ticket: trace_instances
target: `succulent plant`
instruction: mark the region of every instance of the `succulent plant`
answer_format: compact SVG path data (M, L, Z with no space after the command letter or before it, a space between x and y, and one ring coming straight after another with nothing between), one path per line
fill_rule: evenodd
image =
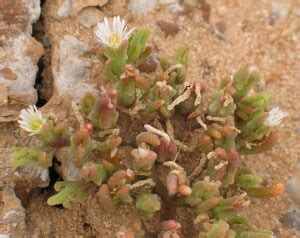
M26 147L13 149L11 164L16 167L37 165L47 169L52 166L53 155L65 146L69 155L62 163L73 162L80 173L76 181L60 181L55 183L54 188L58 192L47 200L49 205L62 205L67 208L72 208L74 204L83 200L90 186L98 187L97 198L105 211L114 212L124 203L135 203L136 208L140 210L144 221L152 219L156 213L161 213L158 219L165 219L166 214L170 220L162 221L162 228L157 236L164 238L179 238L186 229L175 220L177 207L190 207L194 212L194 224L199 226L198 237L215 238L248 238L252 237L267 238L272 237L272 232L258 229L241 213L250 206L246 196L262 197L266 198L280 195L285 188L280 182L270 186L262 186L263 178L243 167L241 154L251 154L260 153L272 148L277 138L275 127L279 125L286 114L277 107L270 109L272 95L265 93L255 93L251 88L260 79L259 74L245 65L232 76L221 80L219 88L213 92L206 106L200 103L205 86L199 81L188 81L187 69L188 65L188 50L186 46L179 48L170 60L162 57L158 58L153 46L148 43L149 29L144 27L135 30L128 29L121 17L114 17L111 22L105 18L103 22L98 23L96 31L97 40L101 45L97 51L97 56L104 68L105 80L99 82L100 94L86 93L79 103L78 118L79 125L64 125L44 116L35 106L22 110L19 121L21 128L40 142L38 146L32 148ZM143 237L145 233L140 222L119 228L116 237ZM129 153L121 159L117 149L122 146L122 138L128 130L137 140L125 141ZM191 129L183 132L192 138L192 146L187 145L180 129L172 126L173 122L191 125ZM119 118L128 118L140 128L142 121L146 131L123 129L129 124L119 123ZM141 70L149 61L156 59L154 70ZM199 157L199 161L191 161L197 165L194 172L192 166L187 166L192 152L192 159Z
M236 92L232 85L232 84L231 80L227 79L222 80L220 90L214 92L211 98L211 101L208 107L208 114L214 117L225 117L229 116L233 114L236 108L236 104L234 102L234 98L233 98Z
M152 112L156 111L165 118L171 118L174 112L174 109L168 111L168 107L171 103L173 99L176 95L176 91L174 87L169 84L166 80L163 81L157 81L152 88L151 88L147 98L147 107L150 112Z
M80 202L84 199L85 195L85 185L77 182L61 181L60 181L55 183L54 188L57 193L58 191L58 193L48 198L47 203L52 206L54 205L58 205L62 204L65 208L71 208L75 203Z
M219 196L220 192L221 183L218 181L217 182L211 181L210 180L208 177L205 177L204 180L195 182L192 187L192 191L191 195L186 198L185 201L188 204L192 206L196 206L200 204L202 201L213 198L217 196Z
M81 176L87 181L91 181L95 183L96 185L100 186L107 176L107 173L103 165L99 163L89 162L85 163L84 163L81 168Z
M116 238L142 238L145 236L145 232L142 228L142 225L140 221L134 221L132 224L125 226L120 227L119 231L116 234Z
M97 100L95 96L91 93L87 92L80 101L80 111L86 115L89 115L95 106L96 100Z
M134 103L136 96L136 77L137 77L134 66L129 64L124 66L123 71L117 84L116 83L117 95L117 101L120 106L129 107Z
M111 90L110 92L100 97L95 104L94 108L93 109L89 114L89 118L94 126L102 130L109 129L113 128L116 124L118 119L119 114L116 110L115 107L117 94L116 90Z
M105 210L110 211L114 211L119 207L121 203L130 203L132 202L132 198L130 195L130 187L127 185L132 182L133 178L125 170L119 170L115 172L114 172L109 179L108 178L107 184L102 184L97 194L99 198L99 200Z
M171 169L166 178L166 186L168 193L169 196L173 196L177 194L179 194L183 196L188 196L192 193L192 189L189 186L189 181L187 177L186 173L183 168L178 168L180 169Z
M146 219L151 219L154 215L155 213L161 209L161 205L160 198L159 199L158 195L149 193L141 193L143 194L139 194L136 201L136 207L141 210L142 214L145 218Z
M21 148L14 148L11 162L14 167L29 166L38 165L44 168L47 168L52 166L52 158L53 160L54 151L48 151L44 149L40 148L32 148L25 147Z
M162 231L159 233L158 238L180 238L181 236L181 224L173 220L162 221Z
M284 185L282 183L278 183L271 186L265 187L263 187L263 186L246 188L244 189L247 193L250 196L263 198L267 198L281 195L283 193L284 189Z
M139 172L147 172L151 170L154 165L155 161L157 158L157 154L145 146L140 146L136 149L132 149L131 153L134 158L133 159L132 167L133 166L134 171Z
M206 227L204 228L208 229L204 232L201 232L198 237L201 238L235 238L236 236L236 234L234 230L230 229L230 226L225 222L221 220L213 224L210 224Z
M96 145L93 141L91 137L89 129L84 127L84 128L79 129L70 139L71 143L69 148L69 152L74 158L75 162L78 167L82 165L83 163L87 162L90 155L92 151L96 149Z

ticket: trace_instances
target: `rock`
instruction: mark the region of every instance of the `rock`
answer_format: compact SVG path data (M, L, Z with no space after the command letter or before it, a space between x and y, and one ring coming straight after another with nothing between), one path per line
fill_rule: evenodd
M0 84L0 107L6 105L7 105L8 99L8 92L6 86L4 84Z
M37 94L34 85L38 68L36 64L39 58L42 54L42 46L31 37L32 29L32 24L39 18L40 12L40 2L35 0L25 0L21 1L17 0L1 0L0 3L1 21L0 28L0 45L0 84L5 85L7 92L7 105L3 106L0 106L0 121L3 122L16 120L20 110L30 104L34 104L37 100ZM28 47L33 47L33 49L29 49Z
M157 66L159 62L156 56L154 55L152 55L146 59L140 64L139 69L142 72L149 73L147 74L154 72L157 68Z
M1 20L0 31L0 35L5 37L6 41L7 40L14 37L24 33L31 33L31 27L32 23L36 21L40 14L40 5L39 1L31 0L26 0L22 1L16 0L1 0L0 4Z
M299 205L300 205L300 164L298 161L298 164L297 164L292 178L287 181L286 186L286 191L291 198Z
M91 50L88 45L74 37L69 35L65 35L59 42L59 46L54 46L54 50L52 58L52 71L54 78L54 88L55 94L62 95L66 93L70 94L72 99L78 98L78 94L76 90L81 88L84 83L88 80L90 71L89 68L91 67L92 61L90 57L84 54ZM89 89L93 88L89 85ZM79 96L81 96L81 92Z
M80 11L84 8L94 6L94 7L99 6L97 7L102 7L108 3L108 0L75 0L77 1L73 1L72 4L71 16L77 16Z
M167 37L169 35L174 36L179 32L180 28L176 23L166 21L162 20L157 21L156 24L161 28L162 32L163 30L166 34Z
M32 37L28 37L24 43L24 52L26 56L30 57L33 63L33 64L37 64L39 59L43 56L44 52L44 50L43 45Z
M12 70L16 76L14 76L14 79L18 78L20 80L10 80L8 81L6 77L0 75L0 83L6 84L10 92L23 93L34 87L35 81L35 77L38 69L36 64L33 64L32 60L24 51L24 47L19 46L24 46L29 36L21 35L20 36L8 41L5 48L9 53L10 51L10 55L5 62L0 62L0 69L6 68L10 68L11 72Z
M157 3L157 0L146 0L148 1L142 0L131 0L129 4L128 3L128 8L133 14L140 15L145 14L150 11L154 9Z
M104 13L100 10L94 7L88 7L83 9L78 13L77 19L83 26L88 28L94 26L104 18Z
M63 0L59 1L61 3L58 3L57 16L58 19L63 19L69 17L69 16L71 12L72 4L71 0Z
M300 209L294 209L296 210L292 210L286 213L280 220L283 224L285 226L289 228L293 228L297 230L298 231L300 231Z
M184 6L178 3L174 3L176 4L171 4L169 7L169 12L173 14L183 15L184 12L187 5L184 5Z
M39 166L33 166L31 167L24 167L20 168L14 172L14 175L15 191L17 195L21 200L23 204L27 204L29 196L32 191L37 188L44 188L48 186L50 181L49 172L50 171Z
M99 94L99 90L96 89L96 85L93 85L85 83L79 83L75 86L74 87L74 93L72 95L72 99L78 102L84 96L86 92L89 92L93 94L93 95L97 95Z
M288 9L285 8L285 6L275 2L273 2L272 5L272 10L271 14L269 18L269 21L270 25L273 25L278 21L285 18L286 17L288 13Z
M196 6L198 4L198 0L183 0L184 3L192 6Z
M61 123L67 120L70 115L70 107L71 109L70 103L71 105L70 99L68 95L58 96L60 95L55 95L50 98L50 99L47 103L47 104L42 107L41 111L43 114L44 115L48 117L52 117L54 115L56 121Z
M25 209L21 206L21 202L20 201L16 196L12 187L6 187L2 188L0 195L1 208L0 211L0 237L26 237Z
M180 1L178 0L159 0L159 3L162 4L170 4L177 3Z
M78 181L81 179L80 176L80 170L75 164L74 159L73 157L69 155L68 150L67 148L62 148L58 150L55 155L58 161L61 162L61 165L56 167L56 169L62 178L66 181Z
M213 30L216 36L221 40L225 40L225 38L224 34L226 30L226 26L225 22L221 21L217 22L214 26L213 24Z
M11 93L5 84L1 83L0 82L1 87L5 86L7 93L6 97L7 99L7 103L3 105L0 105L0 122L6 122L17 121L19 117L20 110L29 105L34 104L37 100L37 94L35 89L34 88L28 89L30 90L23 92L25 93Z
M215 25L219 32L221 32L223 34L226 30L227 29L226 24L224 21L220 21L215 24Z
M8 80L16 80L18 79L18 75L10 68L9 67L5 67L1 69L0 70L0 76L1 76Z
M207 0L199 0L201 6L202 12L202 16L204 21L206 21L208 23L210 19L211 7L206 1Z

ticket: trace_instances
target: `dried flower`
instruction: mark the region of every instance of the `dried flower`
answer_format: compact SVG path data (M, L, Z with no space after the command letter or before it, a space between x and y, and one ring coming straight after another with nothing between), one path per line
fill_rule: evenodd
M112 22L109 22L107 18L104 18L104 21L98 23L96 32L97 40L102 44L109 47L117 49L125 39L126 41L130 36L134 28L128 30L126 25L125 27L125 20L121 19L120 16L114 16Z
M144 124L144 128L149 132L151 132L160 136L164 138L165 141L169 144L171 140L169 135L163 131L155 128L150 125L146 124L145 126Z
M19 123L21 128L27 131L28 132L30 132L30 136L37 134L40 132L43 124L46 123L46 119L45 119L40 111L39 112L37 108L35 105L31 105L28 109L25 109L21 110Z
M282 119L286 116L286 113L279 109L281 108L277 107L275 108L274 108L270 111L268 116L265 122L266 122L267 125L272 126L277 126L281 123Z

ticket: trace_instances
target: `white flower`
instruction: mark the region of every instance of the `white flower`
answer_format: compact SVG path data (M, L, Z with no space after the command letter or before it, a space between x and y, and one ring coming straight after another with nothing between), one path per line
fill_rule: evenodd
M134 29L127 30L127 26L125 26L125 20L121 19L120 16L115 16L117 17L113 17L112 21L109 22L107 18L104 18L104 21L98 23L96 32L97 40L102 44L106 46L114 48L118 48L123 41L128 39Z
M265 122L266 122L267 125L272 126L277 126L281 123L282 119L286 116L286 113L279 109L281 108L277 107L275 108L274 108L270 111L268 116Z
M21 110L19 123L21 128L31 133L30 135L38 134L40 131L43 124L46 123L46 119L42 116L42 114L37 108L35 105L31 105L28 109L23 109Z

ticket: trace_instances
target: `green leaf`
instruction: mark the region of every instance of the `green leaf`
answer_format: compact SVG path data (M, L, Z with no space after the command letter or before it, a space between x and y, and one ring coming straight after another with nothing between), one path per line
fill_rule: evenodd
M261 177L257 175L247 174L242 174L238 176L237 177L235 182L237 186L244 188L256 187L262 182L262 178Z
M142 27L131 37L129 41L128 58L128 63L135 63L142 53L145 51L148 38L150 33L149 28L145 27Z
M48 198L47 203L52 206L61 204L66 208L72 208L72 206L76 203L81 201L84 199L85 195L84 185L80 183L76 182L62 181L58 182L56 182L54 186L55 190L59 193Z
M151 219L153 217L154 213L160 210L161 208L160 197L159 199L158 195L149 193L141 193L143 194L139 194L136 201L136 207L142 211L144 215L147 219Z
M129 107L134 103L136 94L136 85L135 80L127 79L129 80L117 82L119 83L117 85L116 87L118 94L117 93L118 96L117 101L118 99L118 104L125 107Z
M54 151L49 151L49 152L39 148L34 148L25 147L21 148L14 148L13 150L11 164L15 167L20 167L24 166L28 167L30 166L39 165L44 168L49 168L52 164L52 160L54 153Z

